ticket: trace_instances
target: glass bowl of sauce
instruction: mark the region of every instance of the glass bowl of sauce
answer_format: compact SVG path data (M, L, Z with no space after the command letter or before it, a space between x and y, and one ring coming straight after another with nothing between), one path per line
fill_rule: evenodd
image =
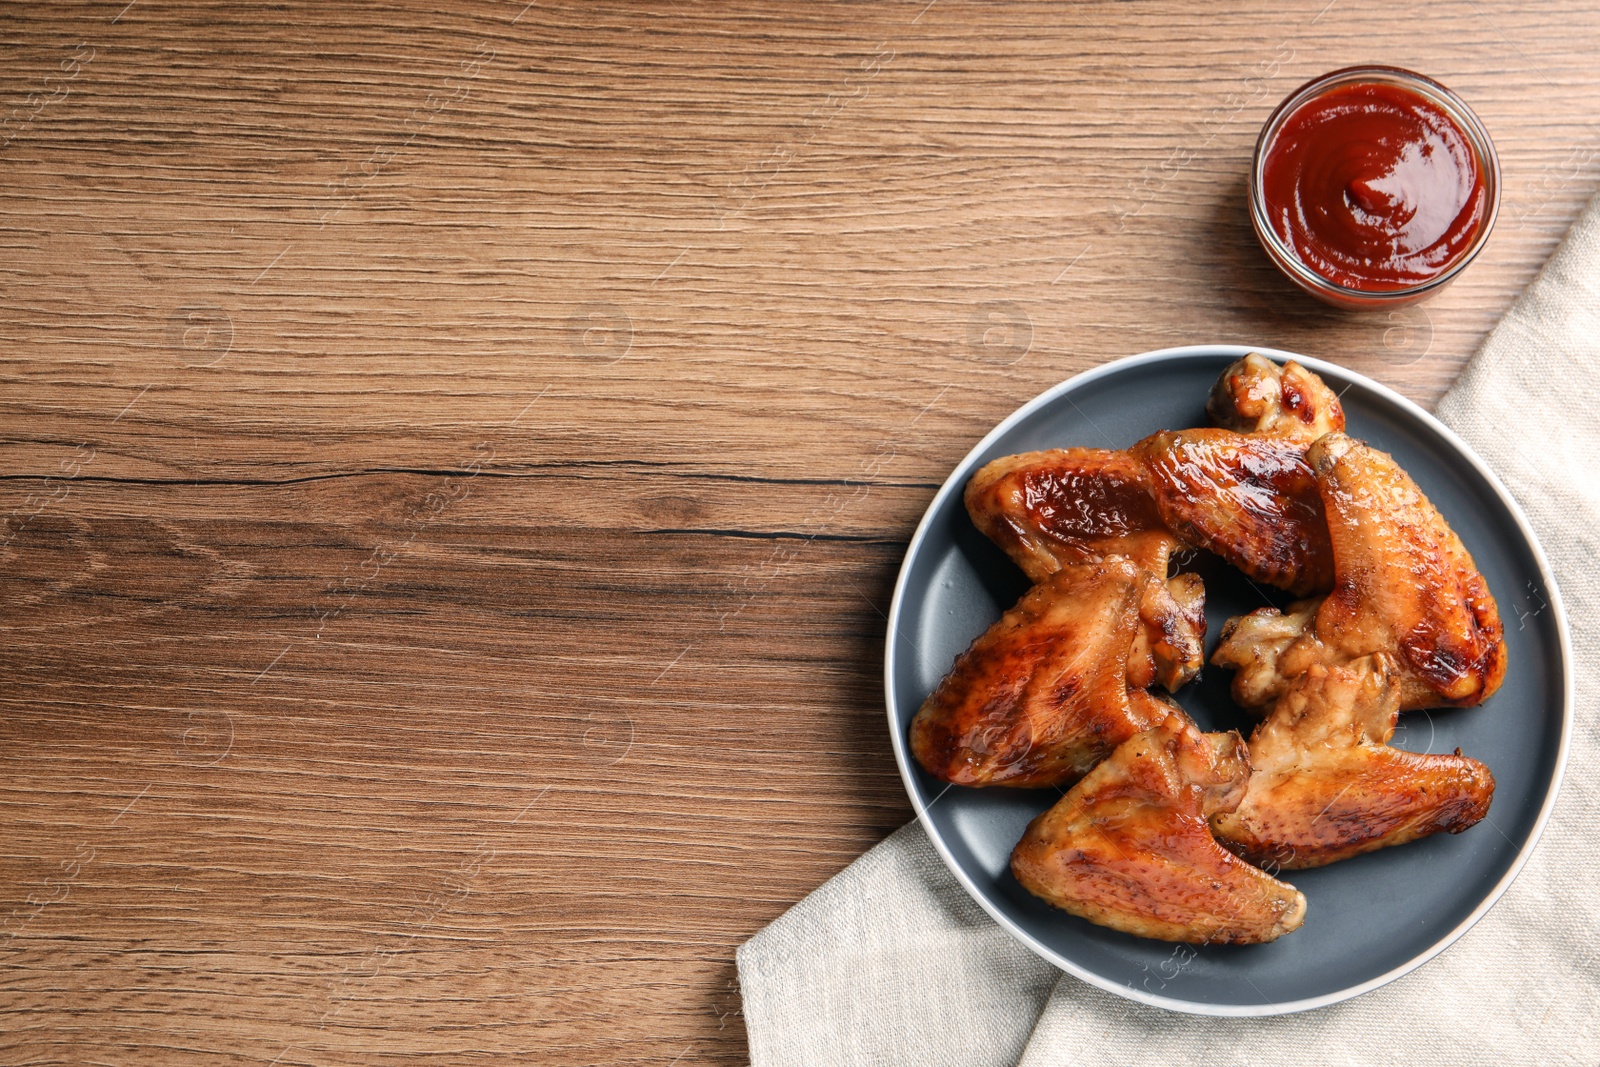
M1415 302L1448 284L1482 250L1497 215L1500 193L1499 162L1489 135L1471 109L1444 85L1412 72L1384 65L1341 68L1311 81L1286 98L1270 116L1257 141L1250 179L1251 216L1257 238L1273 262L1302 289L1335 306L1353 309L1392 307Z

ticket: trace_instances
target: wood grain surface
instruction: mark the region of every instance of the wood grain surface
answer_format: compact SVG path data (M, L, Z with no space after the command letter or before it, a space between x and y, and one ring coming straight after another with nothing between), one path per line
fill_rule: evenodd
M1431 404L1541 263L1597 183L1600 9L1578 2L1438 3L859 3L215 3L113 0L0 6L0 823L0 1062L7 1064L737 1064L748 1060L732 957L736 946L909 817L880 710L883 615L905 542L936 486L977 438L1020 403L1071 374L1122 354L1206 340L1274 345L1342 362ZM1401 64L1443 79L1475 106L1497 141L1505 173L1502 219L1481 260L1432 303L1388 316L1337 314L1293 292L1255 247L1242 198L1258 125L1305 78L1360 60Z

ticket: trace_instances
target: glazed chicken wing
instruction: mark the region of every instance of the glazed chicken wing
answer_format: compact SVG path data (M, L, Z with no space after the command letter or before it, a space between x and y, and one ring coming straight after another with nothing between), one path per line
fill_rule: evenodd
M1011 869L1022 886L1053 905L1095 923L1140 936L1193 943L1258 943L1271 941L1302 924L1306 903L1302 894L1222 848L1213 838L1206 820L1238 804L1249 772L1249 761L1238 733L1202 734L1180 712L1123 743L1050 809L1033 820L1011 855Z
M1480 703L1498 688L1507 665L1502 626L1493 597L1465 548L1436 509L1390 456L1341 434L1326 435L1306 453L1316 474L1330 529L1336 578L1334 590L1324 600L1293 605L1289 618L1267 608L1230 622L1212 662L1235 668L1234 695L1241 705L1259 706L1279 697L1298 676L1315 666L1338 666L1375 653L1393 651L1397 656L1396 685L1401 709Z
M1296 679L1252 735L1248 748L1253 769L1242 801L1234 810L1214 815L1210 821L1218 839L1250 861L1288 870L1315 867L1440 832L1459 833L1485 817L1495 785L1487 766L1460 755L1416 754L1388 746L1400 708L1395 659L1386 653L1361 658L1346 666L1315 667Z
M1252 352L1228 367L1215 384L1208 399L1207 411L1215 425L1246 434L1270 436L1305 447L1326 434L1345 430L1345 416L1337 395L1314 373L1291 360L1281 366L1263 356Z
M1305 457L1303 446L1272 437L1245 435L1221 428L1159 432L1139 442L1130 450L1147 472L1147 482L1163 522L1184 542L1207 549L1245 572L1250 578L1302 595L1329 590L1333 583L1333 557L1324 511L1315 476Z
M957 659L954 667L920 708L910 727L911 751L928 772L953 784L1037 787L1062 784L1080 777L1123 740L1165 718L1172 706L1143 689L1153 681L1173 686L1186 680L1200 664L1204 629L1203 604L1179 602L1166 584L1130 560L1118 557L1101 563L1067 565L1037 585Z
M1023 453L999 458L979 470L968 483L963 500L975 525L1010 556L1032 581L1038 582L1067 564L1097 563L1113 554L1129 557L1153 572L1165 576L1170 552L1176 543L1146 491L1142 466L1126 452L1082 448Z
M1401 709L1481 702L1499 686L1507 657L1496 605L1469 554L1439 513L1390 457L1345 436L1340 400L1313 372L1252 354L1230 366L1213 389L1206 409L1218 428L1155 433L1126 451L1059 449L996 459L973 476L964 498L974 522L1038 584L963 654L911 723L911 751L930 774L963 785L1076 785L1030 825L1010 857L1017 881L1043 900L1093 922L1145 937L1192 942L1260 943L1299 927L1307 905L1301 893L1250 864L1306 869L1439 832L1460 832L1485 817L1495 786L1487 766L1461 755L1414 754L1389 745ZM1203 590L1196 575L1165 578L1171 552L1180 545L1204 546L1248 575L1308 599L1231 620L1212 662L1235 668L1234 697L1267 713L1246 747L1238 734L1204 734L1156 688L1174 689L1194 676L1204 631Z
M1128 556L1162 574L1169 553L1182 542L1209 550L1254 579L1304 596L1332 588L1332 558L1321 499L1303 452L1314 436L1345 425L1338 399L1317 376L1292 362L1282 367L1254 353L1229 366L1214 389L1208 410L1229 428L1157 433L1126 450L1060 449L1004 457L979 470L967 487L965 502L976 525L1010 555L1035 582L1065 563L1097 561L1115 553Z
M1303 596L1328 590L1333 582L1332 554L1323 507L1313 471L1305 458L1305 449L1320 436L1344 429L1344 414L1338 399L1317 375L1291 361L1281 366L1253 352L1228 367L1213 388L1206 410L1220 428L1155 433L1130 449L1146 470L1146 483L1164 523L1183 541L1211 551L1253 579Z

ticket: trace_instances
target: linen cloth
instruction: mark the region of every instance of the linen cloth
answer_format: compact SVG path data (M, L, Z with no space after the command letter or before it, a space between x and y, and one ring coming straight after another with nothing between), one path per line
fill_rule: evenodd
M862 1064L914 1067L1114 1067L1133 1064L1252 1065L1514 1065L1600 1064L1600 738L1600 202L1598 196L1438 406L1437 413L1495 470L1525 510L1550 560L1571 626L1577 686L1574 729L1565 780L1550 822L1525 869L1496 906L1451 948L1407 976L1368 994L1320 1010L1262 1019L1222 1019L1180 1014L1127 1001L1055 970L1013 941L966 896L915 821L890 836L741 947L737 958L753 1067L826 1067Z

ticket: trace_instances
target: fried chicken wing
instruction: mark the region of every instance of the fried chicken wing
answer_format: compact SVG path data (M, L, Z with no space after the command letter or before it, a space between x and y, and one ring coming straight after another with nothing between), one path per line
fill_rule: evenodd
M1329 590L1333 583L1333 555L1324 511L1315 476L1300 444L1269 436L1251 436L1221 428L1159 432L1137 443L1129 452L1142 464L1158 512L1165 525L1184 542L1211 551L1256 580L1302 595Z
M1378 649L1398 648L1403 667L1401 707L1423 707L1422 702L1464 705L1479 703L1499 688L1507 664L1502 623L1486 582L1457 535L1409 477L1390 456L1339 433L1322 438L1307 452L1322 487L1337 564L1337 584L1317 614L1317 638L1351 658Z
M975 525L1010 556L1034 583L1067 565L1099 562L1111 555L1124 555L1163 577L1176 539L1170 534L1145 487L1142 466L1125 452L1074 447L1004 456L982 467L968 483L963 500Z
M1174 598L1168 585L1129 559L1116 557L1101 563L1068 565L1044 579L971 645L920 708L910 727L911 751L929 773L955 784L1035 787L1061 784L1080 777L1123 740L1163 719L1172 707L1137 684L1155 680L1179 685L1199 667L1204 629L1203 604Z
M1390 654L1377 654L1337 667L1316 666L1295 680L1248 742L1252 772L1242 800L1235 809L1213 815L1210 822L1218 840L1251 861L1289 870L1315 867L1441 832L1459 833L1485 817L1493 795L1495 781L1486 765L1460 755L1416 754L1389 746L1401 705L1396 660Z
M1183 543L1208 549L1256 580L1305 596L1332 588L1332 559L1321 497L1303 451L1315 436L1345 425L1338 399L1317 376L1292 362L1282 367L1254 353L1229 366L1213 390L1208 410L1229 428L1156 433L1127 450L1059 449L1003 457L982 468L968 484L965 499L972 520L1036 581L1065 563L1098 561L1112 554L1125 555L1162 574L1170 552Z
M1337 395L1314 373L1291 360L1281 366L1253 352L1230 365L1219 378L1208 399L1207 411L1215 425L1245 434L1264 435L1299 444L1303 449L1326 434L1345 430L1345 416Z
M1060 449L1003 457L978 471L964 496L972 520L1037 584L966 651L912 720L911 751L931 774L961 785L1075 786L1032 823L1010 857L1017 881L1043 900L1096 923L1145 937L1194 942L1268 942L1301 925L1307 903L1298 891L1250 864L1307 869L1440 832L1461 832L1486 816L1495 782L1486 765L1460 755L1414 754L1389 745L1401 710L1482 701L1499 686L1507 663L1503 631L1493 598L1460 539L1392 457L1346 437L1340 398L1306 368L1252 354L1229 366L1213 388L1206 408L1217 428L1156 432L1127 450ZM1284 612L1268 608L1230 620L1212 662L1234 668L1235 700L1266 713L1246 746L1238 734L1203 734L1164 694L1194 677L1205 628L1203 586L1195 574L1166 578L1170 553L1182 544L1206 548L1251 577L1302 596Z
M1344 413L1337 397L1318 376L1292 361L1281 366L1253 352L1228 367L1215 383L1206 409L1219 428L1158 432L1130 449L1146 471L1146 483L1164 523L1182 541L1211 551L1255 580L1304 596L1332 588L1332 552L1315 475L1305 458L1305 449L1320 436L1344 429Z
M1390 456L1341 434L1328 434L1308 449L1307 458L1315 471L1330 530L1336 575L1334 591L1318 603L1294 605L1294 623L1268 608L1229 622L1212 662L1236 668L1234 698L1246 706L1260 706L1280 696L1294 679L1314 666L1338 666L1378 652L1395 651L1399 662L1395 680L1401 709L1479 703L1497 690L1507 665L1503 629L1494 600L1467 551L1445 520Z
M1249 772L1249 760L1239 734L1203 734L1179 712L1123 743L1051 808L1032 821L1011 856L1011 869L1022 886L1051 904L1095 923L1140 936L1193 943L1258 943L1271 941L1301 925L1306 908L1305 896L1216 844L1206 820L1239 804Z

